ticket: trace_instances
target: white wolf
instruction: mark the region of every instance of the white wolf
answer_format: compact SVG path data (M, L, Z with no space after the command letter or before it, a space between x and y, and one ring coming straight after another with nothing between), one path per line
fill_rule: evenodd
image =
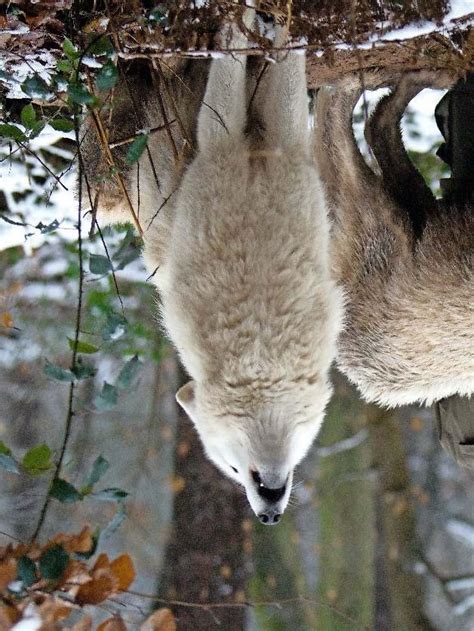
M334 88L324 88L318 95L317 159L327 190L330 208L334 221L334 254L338 269L337 274L347 293L347 312L345 326L339 340L337 365L359 388L365 399L390 406L421 402L429 403L454 394L468 395L474 392L474 210L472 203L459 205L436 200L405 152L400 131L400 119L410 100L423 88L445 82L445 77L425 71L407 74L400 79L391 95L382 99L366 127L366 136L380 167L380 176L372 171L365 162L355 142L352 129L352 111L362 91L358 77L345 78ZM380 82L380 77L366 76L366 82Z
M271 64L252 106L252 116L247 114L249 83L246 55L229 55L212 61L202 106L198 115L197 138L198 151L193 163L158 195L146 156L141 160L141 217L145 230L145 256L150 270L157 270L153 278L160 292L162 321L192 380L177 393L177 398L196 426L208 457L228 476L245 487L251 507L263 523L277 524L289 500L294 469L309 449L321 425L331 390L327 374L334 357L342 310L341 294L330 273L329 228L325 201L312 159L312 140L308 125L308 106L304 56L290 51L277 63ZM149 147L164 173L172 172L172 161L163 160L166 137ZM223 40L232 49L246 48L246 37L233 25ZM253 22L254 11L245 11L244 22L248 28ZM162 200L171 194L172 198L151 222ZM284 29L278 29L277 46L284 42ZM137 189L132 177L129 190Z

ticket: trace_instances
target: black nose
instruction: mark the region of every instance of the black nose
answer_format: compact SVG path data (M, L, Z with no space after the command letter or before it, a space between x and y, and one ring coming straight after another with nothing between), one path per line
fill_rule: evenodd
M265 512L258 515L260 522L266 525L273 525L277 524L280 520L281 518L281 514L270 510Z

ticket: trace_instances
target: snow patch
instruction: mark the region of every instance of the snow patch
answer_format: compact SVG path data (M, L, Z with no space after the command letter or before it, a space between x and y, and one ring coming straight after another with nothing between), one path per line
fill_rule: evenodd
M455 519L452 519L447 522L446 529L452 536L460 542L470 547L474 547L474 526L471 525L463 521Z

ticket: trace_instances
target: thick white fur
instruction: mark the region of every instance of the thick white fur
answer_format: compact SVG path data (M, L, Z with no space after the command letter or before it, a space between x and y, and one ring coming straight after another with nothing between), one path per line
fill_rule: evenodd
M161 316L167 331L192 379L178 394L178 399L195 424L208 455L223 472L244 486L254 513L282 514L290 495L293 470L308 451L322 423L325 407L332 392L327 375L333 360L342 311L341 295L330 274L329 229L325 200L314 164L309 128L304 56L289 52L280 62L271 64L258 103L259 132L247 134L247 76L245 55L229 55L212 62L203 103L198 116L198 155L176 183L176 193L145 234L145 255L150 272L158 268L154 278L161 296ZM152 216L153 181L143 162L142 209ZM262 498L251 472L257 472L266 488L285 488L284 497L273 503ZM246 47L245 37L233 26L229 43L233 48Z

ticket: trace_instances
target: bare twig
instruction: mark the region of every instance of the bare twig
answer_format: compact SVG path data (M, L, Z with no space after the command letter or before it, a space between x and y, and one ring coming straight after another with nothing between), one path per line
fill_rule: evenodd
M157 98L161 113L167 133L169 141L173 151L174 158L176 163L178 162L179 156L175 141L171 132L170 125L160 89L158 89L157 92ZM152 64L153 68L157 71L160 83L159 88L160 88L163 83L162 76L159 69L159 64L157 64L155 60L152 60Z
M329 609L342 618L359 628L367 631L371 631L368 626L356 620L344 612L327 602L300 595L276 601L251 601L220 603L203 603L189 602L177 600L169 600L154 596L154 595L132 590L123 590L128 594L165 605L180 607L200 609L208 612L218 609L250 609L260 607L274 607L280 609L285 605L300 604L308 604Z
M117 281L115 272L113 268L113 263L110 256L107 245L103 236L103 234L99 224L94 216L94 221L101 241L108 260L111 266L111 269L114 285L118 299L121 305L122 315L124 315L124 306L122 298L119 289Z
M19 543L24 543L23 541L15 536L8 533L2 530L0 530L0 535L4 536Z
M100 143L104 152L107 161L110 167L115 169L114 177L115 177L128 206L135 226L140 235L143 236L143 232L138 218L136 214L122 176L118 171L108 143L107 134L105 130L100 116L94 111L94 110L90 110L90 114L94 123L98 137Z
M142 132L138 132L131 136L121 140L113 142L114 143L109 143L109 148L111 149L128 144L134 141L138 136L142 134ZM150 129L148 133L151 134L150 135L163 130L168 126L165 124ZM176 121L174 118L173 120L169 122L169 125L173 125Z
M147 232L155 219L158 215L162 209L167 203L172 196L177 190L177 188L175 188L163 201L159 207L150 220L146 228Z
M67 191L68 189L61 181L59 176L56 175L46 164L37 154L28 148L24 143L20 141L16 141L19 146L25 151L32 155L45 169L57 182L57 183L61 185L63 189Z

